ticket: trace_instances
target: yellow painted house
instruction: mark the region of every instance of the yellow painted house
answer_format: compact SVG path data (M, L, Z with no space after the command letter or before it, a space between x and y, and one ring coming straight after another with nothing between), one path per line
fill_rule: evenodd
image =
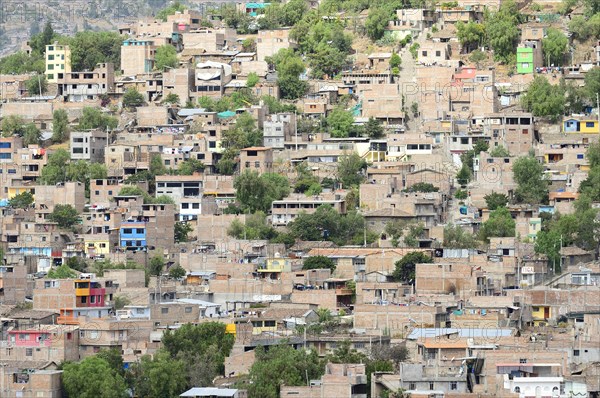
M65 74L71 73L71 52L69 46L65 45L59 45L58 43L54 43L46 46L45 59L45 74L48 82L55 83L60 79L64 78Z
M552 315L552 311L550 306L538 306L532 305L532 315L534 326L543 326L547 324L548 319L550 319Z
M110 246L109 242L108 237L99 237L92 235L85 235L84 241L85 245L85 252L88 257L94 257L103 255L107 256L110 252Z
M563 119L563 133L596 134L600 133L599 123L597 119L589 117L580 117L570 116Z

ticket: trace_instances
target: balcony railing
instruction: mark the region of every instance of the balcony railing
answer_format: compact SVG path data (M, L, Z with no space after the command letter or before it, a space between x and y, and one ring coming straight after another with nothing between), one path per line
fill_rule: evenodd
M336 291L336 295L351 295L354 293L352 289L346 288L337 288Z

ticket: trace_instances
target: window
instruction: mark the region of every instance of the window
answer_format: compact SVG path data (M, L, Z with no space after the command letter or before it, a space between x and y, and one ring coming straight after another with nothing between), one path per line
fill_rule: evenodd
M440 57L441 55L441 51L436 51L436 54L435 52L436 57Z
M33 354L33 349L31 348L26 348L26 356L32 356Z
M586 122L586 128L593 128L595 126L595 122Z
M267 327L275 327L276 325L276 321L274 320L266 320L268 321L264 321L264 326Z
M523 364L527 363L527 359L525 358L520 358L519 361L520 364Z
M429 390L434 390L434 384L435 383L431 382L429 384Z
M522 68L526 69L529 68L529 63L522 63Z
M181 206L182 209L189 209L189 203L182 203Z
M161 314L168 314L169 310L168 312L169 309L165 307L161 308Z
M580 354L580 350L573 350L573 355L575 356L579 356Z
M192 311L192 307L185 307L185 313L191 313Z
M411 382L410 384L409 382L409 390L416 390L416 384Z
M29 334L26 334L23 333L19 334L19 339L20 341L24 341L29 340Z
M451 382L450 383L450 390L457 390L457 382L453 381Z
M584 154L577 154L577 159L584 159Z
M427 55L427 51L422 51L422 56L426 57Z
M516 386L514 389L515 394L516 393L520 393L520 387Z

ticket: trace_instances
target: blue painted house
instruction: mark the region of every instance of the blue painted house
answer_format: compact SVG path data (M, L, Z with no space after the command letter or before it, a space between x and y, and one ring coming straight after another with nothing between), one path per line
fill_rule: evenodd
M145 222L137 221L130 221L122 224L119 231L119 239L121 247L127 250L141 250L147 248L147 227Z

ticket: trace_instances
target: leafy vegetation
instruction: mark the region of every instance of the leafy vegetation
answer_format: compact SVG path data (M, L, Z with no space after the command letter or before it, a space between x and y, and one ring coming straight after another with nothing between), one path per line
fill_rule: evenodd
M489 237L514 237L516 224L509 211L506 207L499 207L490 212L488 220L483 223L480 232L481 239L489 243Z
M427 263L433 263L433 258L429 256L423 252L419 251L414 251L406 254L399 260L395 264L395 268L392 275L394 280L414 284L415 278L415 268L416 264Z
M319 255L317 256L312 256L304 259L303 264L303 270L320 269L330 269L332 273L335 270L336 266L334 262L331 258L324 256Z

